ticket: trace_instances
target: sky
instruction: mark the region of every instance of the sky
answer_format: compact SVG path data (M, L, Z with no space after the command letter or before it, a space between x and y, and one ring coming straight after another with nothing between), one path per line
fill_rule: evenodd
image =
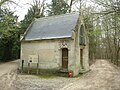
M18 15L19 17L18 19L19 19L19 21L24 19L25 14L27 14L27 12L31 5L30 4L32 4L33 0L13 0L16 4L10 4L10 9L16 13L13 14ZM42 2L42 0L40 0ZM50 1L50 0L47 1ZM16 4L17 4L17 5Z
M13 0L16 4L11 3L9 6L9 7L11 10L12 11L16 12L14 14L18 16L19 16L18 19L18 21L23 20L25 15L26 13L27 15L27 12L31 5L29 5L33 3L33 0ZM50 3L52 1L50 0L46 0L47 3ZM89 3L87 3L88 5L91 4L89 0L85 0ZM40 0L41 3L43 0ZM73 8L76 9L75 7ZM74 5L76 6L78 5ZM79 4L79 3L78 2L78 4Z

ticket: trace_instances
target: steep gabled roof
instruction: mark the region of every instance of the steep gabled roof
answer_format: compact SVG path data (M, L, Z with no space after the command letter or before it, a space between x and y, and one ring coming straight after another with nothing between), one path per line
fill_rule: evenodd
M73 13L65 14L53 16L41 18L35 20L32 25L28 30L25 36L24 35L24 40L37 40L50 39L61 38L65 38L72 37L72 31L75 27L79 16L79 13L77 12Z

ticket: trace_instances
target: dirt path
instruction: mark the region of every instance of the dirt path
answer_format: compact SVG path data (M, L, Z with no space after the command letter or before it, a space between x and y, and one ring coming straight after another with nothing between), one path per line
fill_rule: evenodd
M75 82L74 83L70 83L70 84L62 88L61 90L120 90L120 68L119 68L108 62L104 60L100 60L96 61L94 65L91 66L91 71L87 73L81 78Z
M97 60L91 67L91 71L87 73L82 76L76 78L60 77L55 77L48 79L46 77L46 79L34 76L26 75L17 75L16 70L18 66L18 62L9 62L4 64L0 64L0 90L120 90L120 68L117 67L107 61L103 60Z
M18 66L18 61L11 61L13 62L9 62L0 64L0 90L15 90L13 83L16 79L17 74L16 71L16 70Z

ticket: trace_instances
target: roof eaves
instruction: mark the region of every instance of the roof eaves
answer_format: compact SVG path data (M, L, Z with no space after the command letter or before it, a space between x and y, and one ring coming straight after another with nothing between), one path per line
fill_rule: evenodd
M56 37L44 38L41 39L37 38L39 39L35 38L37 39L33 39L23 40L24 41L31 41L44 40L50 40L57 39L61 39L72 38L71 36L66 36L68 37Z

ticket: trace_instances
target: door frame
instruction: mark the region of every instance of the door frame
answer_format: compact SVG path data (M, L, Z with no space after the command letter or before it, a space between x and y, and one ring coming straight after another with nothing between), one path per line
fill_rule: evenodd
M80 65L82 69L84 69L83 60L83 55L84 49L80 49Z
M61 50L61 63L62 69L68 69L68 65L69 57L69 52L68 48L63 48ZM67 63L66 68L64 67L63 62L63 50L65 49L67 52Z

